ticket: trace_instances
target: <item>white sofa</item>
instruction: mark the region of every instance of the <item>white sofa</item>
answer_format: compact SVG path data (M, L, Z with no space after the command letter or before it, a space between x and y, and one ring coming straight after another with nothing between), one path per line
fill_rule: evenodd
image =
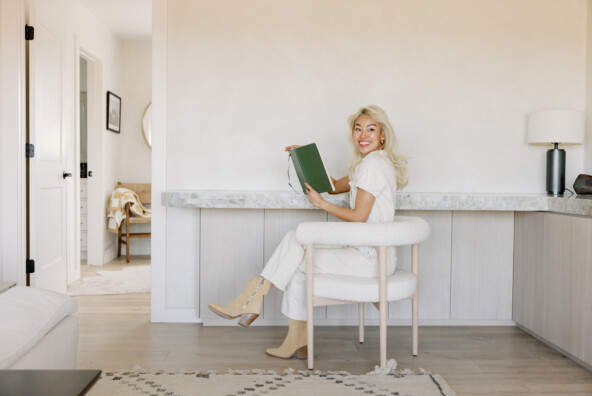
M76 363L78 343L78 320L74 315L77 310L77 305L75 300L65 295L42 289L17 286L0 294L0 369L76 369Z

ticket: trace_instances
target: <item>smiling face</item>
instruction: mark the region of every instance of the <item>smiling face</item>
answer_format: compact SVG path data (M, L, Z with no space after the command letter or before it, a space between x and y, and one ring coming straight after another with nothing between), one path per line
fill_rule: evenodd
M381 128L378 122L377 122L371 117L367 115L362 115L355 120L352 134L353 132L353 139L356 146L360 153L364 156L380 148L384 139L381 132Z

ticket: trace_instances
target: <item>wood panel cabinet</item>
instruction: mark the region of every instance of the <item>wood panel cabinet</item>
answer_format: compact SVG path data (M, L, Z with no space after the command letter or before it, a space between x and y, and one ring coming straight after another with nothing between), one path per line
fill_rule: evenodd
M398 211L397 213L404 216L413 216L420 217L427 221L430 226L430 237L420 245L419 291L419 319L444 320L450 319L451 297L451 256L452 218L452 211ZM411 300L404 300L389 303L389 319L411 319ZM406 247L397 248L397 268L411 272L411 247Z
M520 325L565 352L589 365L592 365L592 295L590 291L592 278L592 218L576 216L545 213L516 213L515 246L514 320Z
M513 212L454 211L398 211L399 215L423 217L431 226L431 236L420 246L420 324L511 324L513 243L514 221ZM227 303L239 294L248 280L258 276L285 233L304 221L338 221L321 210L201 209L201 216L196 218L198 231L188 232L200 241L191 254L199 254L199 315L206 325L222 325L234 323L219 318L206 308L209 302ZM322 307L315 310L315 317L318 324L356 324L358 316L356 305ZM257 320L256 325L282 324L286 321L281 312L282 293L274 289L264 299L263 316ZM410 323L410 300L389 305L389 322L395 324ZM398 248L398 267L408 270L410 266L410 248ZM378 322L377 312L369 305L366 317L369 323ZM167 273L167 279L175 279L177 284L183 280L173 273ZM183 306L179 300L174 306ZM177 271L171 266L171 272Z
M546 267L545 250L545 230L549 219L547 215L542 213L530 213L520 212L515 215L514 283L513 290L513 319L538 334L543 334L545 318L544 296L546 292L547 271L542 270Z
M248 280L259 276L262 268L264 245L264 212L259 210L229 209L201 209L200 246L200 318L205 319L216 319L220 318L206 307L211 302L225 304L231 301L242 292Z
M451 319L498 320L511 319L512 311L512 293L513 243L514 217L513 212L494 212L461 211L453 212L452 241Z

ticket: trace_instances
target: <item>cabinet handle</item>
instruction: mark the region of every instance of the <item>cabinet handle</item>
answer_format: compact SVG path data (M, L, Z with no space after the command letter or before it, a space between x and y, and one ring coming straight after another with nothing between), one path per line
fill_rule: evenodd
M88 173L88 177L92 177L92 171L89 171Z

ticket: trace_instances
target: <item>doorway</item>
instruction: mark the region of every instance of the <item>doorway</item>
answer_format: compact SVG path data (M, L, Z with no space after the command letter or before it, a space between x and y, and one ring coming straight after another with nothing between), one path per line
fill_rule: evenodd
M102 200L100 194L101 175L93 171L100 168L102 163L102 142L99 126L102 102L101 98L102 82L101 74L102 65L101 61L83 49L79 47L78 56L76 87L78 93L76 102L77 131L75 135L75 145L74 172L76 182L74 186L75 192L75 212L76 237L74 266L70 270L68 274L68 284L72 284L84 275L82 269L88 266L97 266L103 264L103 240L101 231L103 212Z
M114 177L124 182L150 183L150 151L142 133L142 122L146 107L150 100L150 68L145 66L151 60L151 43L147 41L124 41L120 69L109 69L108 73L120 75L123 82L119 87L106 87L101 80L102 62L82 47L78 49L77 68L77 127L75 148L76 180L76 256L77 270L68 286L68 295L115 294L149 292L150 276L150 239L133 239L131 252L132 263L125 263L125 246L123 246L123 260L117 258L117 236L106 229L106 211L110 195L116 187ZM111 88L124 100L120 134L105 128L106 93ZM150 224L134 224L132 232L150 232ZM142 281L139 286L136 281Z

